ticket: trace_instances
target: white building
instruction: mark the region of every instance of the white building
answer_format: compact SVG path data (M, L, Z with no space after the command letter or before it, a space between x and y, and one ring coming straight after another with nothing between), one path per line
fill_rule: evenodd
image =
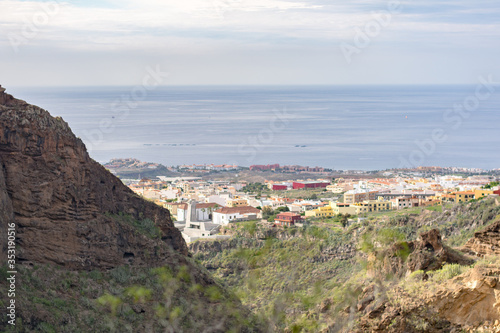
M210 195L204 200L208 203L215 203L222 207L226 206L226 199L228 198L218 195Z
M166 199L168 200L175 199L179 197L181 193L180 189L176 188L171 188L167 189L164 189L160 191L160 195L162 199Z
M178 223L182 235L186 242L189 243L201 238L218 238L217 234L219 233L220 225L211 222L201 221L197 220L196 216L198 211L204 210L208 207L213 208L213 205L199 207L194 200L190 200L188 204L187 210L185 214L186 220L184 227Z
M212 218L213 223L222 225L226 225L234 221L242 221L256 219L261 218L261 213L259 209L249 206L242 206L240 207L224 207L213 212L213 220Z
M156 190L144 190L142 195L146 198L152 200L157 200L161 199L161 196L160 191Z
M196 206L195 215L195 219L198 221L210 221L212 220L213 212L221 207L222 206L216 203L197 203Z
M209 222L191 222L190 227L185 227L181 232L182 235L185 241L188 243L195 241L201 238L205 239L206 238L219 238L216 236L219 232L221 225L220 225Z

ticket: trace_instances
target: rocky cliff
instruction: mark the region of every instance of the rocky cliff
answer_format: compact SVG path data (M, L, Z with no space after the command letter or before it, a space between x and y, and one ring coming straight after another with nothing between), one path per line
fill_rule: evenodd
M14 105L18 103L21 104L25 102L23 101L22 101L15 99L12 95L5 93L6 88L2 88L1 84L0 86L0 105Z
M451 264L470 265L474 262L472 260L455 251L442 243L442 239L440 233L437 229L433 229L427 232L422 233L416 241L408 242L410 251L406 264L409 272L413 272L419 270L428 271L432 271L440 269L446 264Z
M8 244L5 236L8 223L14 223L16 227L17 274L16 305L17 316L15 328L4 315L0 320L0 332L199 332L260 332L264 331L258 318L254 318L235 296L229 293L191 258L182 236L172 223L169 211L138 197L103 167L90 158L82 141L76 137L62 119L52 117L47 111L14 98L2 89L0 93L0 236L0 288L7 288L6 248ZM0 297L0 306L7 306Z
M8 222L15 221L17 232L18 262L53 263L72 269L104 269L130 263L149 266L160 265L173 256L189 254L183 238L171 221L168 211L138 197L102 166L90 158L82 141L73 134L67 123L58 117L54 118L47 111L17 99L5 93L5 89L0 87L0 212L2 235ZM137 224L151 221L161 230L161 237L151 238L138 231ZM2 263L6 256L6 239L2 238L0 242ZM116 216L125 216L136 224L125 223Z
M467 242L462 249L464 252L481 257L491 255L500 255L500 220L488 226L482 230L475 233L473 238L467 241Z

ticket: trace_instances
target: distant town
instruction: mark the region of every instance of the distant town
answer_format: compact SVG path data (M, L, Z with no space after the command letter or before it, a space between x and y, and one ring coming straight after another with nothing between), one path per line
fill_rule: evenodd
M210 164L163 167L159 164L143 162L130 158L112 160L104 166L117 175L135 193L168 209L186 241L191 242L201 238L214 239L228 237L220 234L221 227L244 221L266 221L278 228L300 227L307 224L337 222L344 225L365 219L371 215L385 211L421 208L438 209L447 204L465 202L500 195L500 169L491 170L453 167L421 167L413 169L399 169L379 171L334 170L318 167L280 165L276 164L242 167L234 165L218 165ZM131 174L147 173L151 175L151 170L167 174L144 177L123 178ZM274 180L273 173L285 174L285 180ZM261 181L248 180L258 176ZM220 176L222 172L230 175Z
M435 166L423 167L419 167L412 169L401 169L379 170L368 171L358 170L335 170L318 166L312 167L308 166L271 164L263 165L251 165L247 167L230 164L188 164L173 166L164 166L158 163L143 162L134 158L116 158L103 165L115 174L125 173L157 171L162 171L167 170L171 172L184 173L192 173L205 174L217 172L232 171L243 171L243 170L279 173L298 174L314 174L319 175L342 174L377 174L390 175L394 173L409 173L414 175L437 174L450 174L454 173L467 174L485 174L500 175L500 168L496 169L488 170L477 168L455 167L439 167Z

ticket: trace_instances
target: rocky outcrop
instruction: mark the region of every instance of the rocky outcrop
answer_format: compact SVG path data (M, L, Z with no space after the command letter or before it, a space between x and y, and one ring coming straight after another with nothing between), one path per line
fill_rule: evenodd
M473 263L473 260L454 250L443 244L439 230L433 229L430 231L420 234L416 241L402 242L395 243L387 250L382 254L383 262L383 271L386 273L395 274L401 277L407 274L418 270L429 271L438 270L445 264L454 264L469 265ZM374 269L379 269L378 266L374 266ZM372 259L380 260L375 258Z
M432 282L418 295L410 294L403 288L399 286L391 290L390 299L377 294L377 289L372 286L365 288L358 298L357 311L362 313L358 328L353 332L392 332L396 333L427 332L500 332L500 269L495 265L482 266L480 265L439 285Z
M25 102L20 100L15 99L12 95L5 93L5 90L7 90L0 85L0 105L11 105L22 104Z
M362 313L359 323L360 329L354 332L392 332L396 333L419 332L500 332L500 286L499 282L500 270L497 266L490 265L488 266L478 266L442 284L437 284L433 282L421 282L429 284L418 295L410 294L403 288L399 286L391 290L389 299L377 293L377 289L371 286L366 288L359 296L356 310Z
M131 263L139 265L159 265L175 257L180 261L189 251L180 233L173 225L168 211L137 196L102 166L90 158L82 141L73 134L67 123L58 117L54 118L45 110L15 99L1 88L0 93L0 226L3 235L8 222L15 221L17 232L18 262L54 263L72 269L104 269ZM153 239L141 233L133 226L112 217L120 214L129 216L138 221L150 218L161 231L161 237ZM0 243L2 263L6 256L6 238L2 237Z
M452 323L467 326L477 327L486 322L493 324L500 320L500 286L499 282L500 274L500 269L495 266L479 266L453 279L441 290L429 299L428 303L432 305L439 313Z
M464 246L462 250L473 255L481 257L489 255L500 255L500 221L497 221L480 231L475 233L473 238L470 239Z
M409 248L411 253L408 258L407 263L408 270L411 272L419 270L430 271L440 269L445 264L454 264L469 265L474 262L470 259L465 257L456 251L444 245L443 245L440 233L437 229L433 229L425 233L420 234L419 239L413 242L409 242Z
M358 332L474 332L478 331L491 332L500 332L500 269L497 264L485 264L480 262L468 270L466 266L472 264L473 260L443 245L439 231L435 229L420 235L419 239L408 243L406 248L409 253L405 265L400 262L399 270L405 272L423 270L418 281L411 275L406 275L407 280L392 288L387 292L377 292L378 285L365 288L358 298L356 310L361 314ZM446 280L432 280L427 273L441 268L446 264L460 264L465 273ZM476 244L475 240L481 239L482 243L493 244L497 236L492 230L496 230L492 224L478 238L477 235L467 243ZM398 243L391 248L391 252L402 251L403 247Z
M406 293L403 288L397 287L392 290L390 300L382 294L377 296L377 288L371 288L367 287L361 294L357 306L354 310L361 312L361 316L357 324L355 329L346 331L358 333L371 332L410 333L431 332L442 332L455 333L460 332L461 325L454 324L442 316L434 309L426 305L425 300L413 297Z
M265 244L263 241L256 239L243 239L229 238L231 239L219 240L199 240L195 242L189 244L189 249L194 255L199 254L213 255L227 250L236 249L240 247L248 248L249 247L261 247Z

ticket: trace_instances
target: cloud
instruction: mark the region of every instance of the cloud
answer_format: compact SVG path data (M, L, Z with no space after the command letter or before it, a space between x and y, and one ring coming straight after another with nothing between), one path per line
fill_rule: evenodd
M89 0L59 1L58 11L41 24L35 24L45 13L43 7L55 1L37 1L3 0L0 15L0 51L4 62L20 64L25 60L24 67L42 61L40 54L50 54L54 62L67 65L84 54L95 61L109 62L109 68L116 65L109 60L113 54L128 59L130 66L143 67L140 62L168 58L175 61L172 66L186 68L185 61L190 61L190 67L197 69L190 77L200 76L214 68L219 72L232 71L252 59L258 59L248 71L254 75L247 81L254 83L257 77L265 81L278 74L288 82L293 76L282 66L291 66L289 70L297 75L296 82L311 80L311 68L319 72L315 75L319 78L327 67L337 80L368 82L381 81L380 72L390 79L404 75L391 72L391 68L406 68L406 62L426 58L426 66L430 67L450 63L443 71L455 79L451 66L460 66L480 59L481 65L475 64L475 68L497 68L489 55L498 53L498 37L500 37L499 8L490 1L443 0L401 1L401 11L392 15L390 24L371 42L371 46L360 56L357 67L345 70L345 60L340 57L339 44L352 41L357 29L364 29L365 25L374 20L374 13L386 11L392 0L183 0ZM19 53L13 52L12 43L13 36L24 41L19 47ZM414 71L415 77L420 77L429 70L422 66ZM25 34L34 24L36 33L25 39ZM257 73L258 68L265 68L269 74ZM442 59L462 57L453 62ZM214 78L207 77L199 81L207 82Z
M79 2L60 2L60 12L52 17L40 30L39 39L59 44L71 48L74 43L93 48L130 47L130 43L133 39L137 47L149 47L156 43L174 38L191 39L197 43L199 39L216 40L235 40L257 43L267 39L272 43L298 42L297 40L322 42L333 42L351 38L356 27L362 27L373 19L373 13L387 10L388 1L357 1L347 4L343 1L229 0L190 0L186 1L170 0L130 0L122 2L120 6L115 1L108 1L108 7L83 5ZM480 24L474 20L468 24L466 18L471 15L483 15L488 9L469 8L462 1L451 5L452 1L444 1L441 6L434 6L429 3L403 2L403 10L393 18L393 22L388 30L414 34L433 32L441 34L465 32L476 35L498 35L500 31L499 23ZM27 23L43 11L41 1L22 1L8 0L3 2L3 9L0 13L0 27L5 35L21 33ZM445 19L438 20L439 15ZM428 8L434 8L433 12Z

